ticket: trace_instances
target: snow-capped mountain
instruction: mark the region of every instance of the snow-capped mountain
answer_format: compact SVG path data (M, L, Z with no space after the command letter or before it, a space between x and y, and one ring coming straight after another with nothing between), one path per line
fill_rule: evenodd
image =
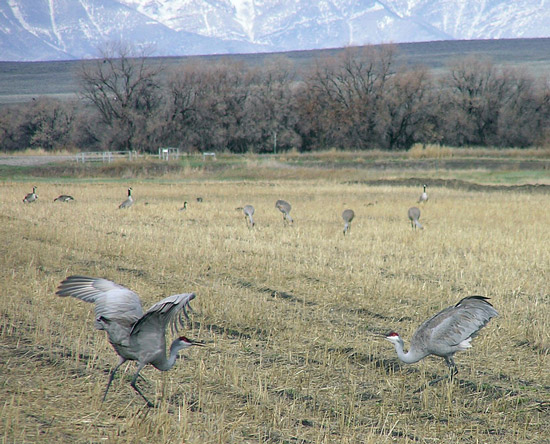
M275 0L5 0L0 2L0 61L49 60L98 57L98 49L109 42L120 41L153 47L157 55L219 54L315 49L390 42L413 42L434 40L550 37L550 0Z

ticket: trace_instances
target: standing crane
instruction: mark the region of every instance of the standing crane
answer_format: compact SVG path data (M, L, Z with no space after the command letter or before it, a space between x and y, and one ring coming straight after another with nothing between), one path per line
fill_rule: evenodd
M130 207L133 205L134 201L131 195L132 189L133 188L129 187L127 193L128 193L127 198L127 199L120 204L118 208L121 209L125 209Z
M190 308L189 302L196 297L194 293L177 294L167 297L155 304L144 314L139 296L128 288L106 279L74 275L68 277L59 284L56 294L60 296L71 296L86 302L95 303L95 329L107 331L108 339L119 357L119 362L111 372L103 397L104 401L117 370L125 362L129 360L137 361L138 367L130 385L146 402L149 407L154 406L136 385L140 371L149 363L160 371L167 371L174 365L179 351L194 346L204 346L183 336L176 338L171 344L168 358L166 354L165 330L169 323L174 331L178 325L183 326L182 312L188 319L186 308Z
M32 193L30 193L26 194L23 200L24 203L30 203L34 202L38 199L38 195L36 193L37 186L33 186L33 190Z
M253 206L251 205L245 205L243 208L243 212L245 216L245 220L247 220L247 226L249 222L250 223L250 227L254 227L255 223L253 219L253 217L255 210Z
M410 207L408 211L408 217L411 222L411 227L414 229L418 228L423 230L423 226L420 224L419 220L420 216L420 209L417 207Z
M345 223L343 232L344 236L346 233L350 228L351 223L354 218L355 214L353 210L349 209L343 210L342 217Z
M399 359L406 364L415 363L429 355L443 357L451 372L451 377L458 373L453 357L456 352L471 348L470 342L478 333L493 317L498 316L498 313L488 301L489 298L481 296L470 296L462 299L454 306L448 307L427 320L419 326L411 338L408 352L404 353L404 341L397 333L391 332L384 338L394 344Z
M283 213L283 221L287 220L288 222L293 223L293 220L291 216L290 217L291 206L289 203L283 200L277 200L275 204L276 208Z
M418 200L418 203L424 203L428 201L428 196L426 190L427 186L425 183L423 186L423 191Z

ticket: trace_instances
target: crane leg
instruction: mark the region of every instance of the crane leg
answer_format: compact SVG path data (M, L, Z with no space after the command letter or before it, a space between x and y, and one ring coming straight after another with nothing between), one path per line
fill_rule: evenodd
M444 358L448 367L449 367L450 375L451 381L455 375L458 374L458 370L456 365L452 356L448 356Z
M451 382L458 373L458 369L452 357L446 357L445 359L446 363L449 368L449 375L442 376L433 380L428 383L428 387L434 385L447 378L448 376ZM424 388L416 390L414 393L417 393L421 391L425 388L424 386Z
M120 366L125 362L126 362L126 359L119 357L119 362L113 369L110 374L107 386L105 390L104 395L102 401L103 402L105 401L108 391L116 373Z
M139 366L137 371L135 375L130 384L131 384L132 388L146 401L148 407L154 407L154 404L149 401L142 392L137 386L136 383L139 376L139 373L143 367L144 366Z

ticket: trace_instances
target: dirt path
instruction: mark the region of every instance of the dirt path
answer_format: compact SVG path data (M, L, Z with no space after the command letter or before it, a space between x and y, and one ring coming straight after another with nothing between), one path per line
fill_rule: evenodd
M550 192L550 185L544 184L501 185L492 185L480 184L457 179L428 179L420 177L414 178L402 179L380 179L360 181L353 181L349 183L361 183L366 185L379 186L389 185L390 186L414 186L418 187L420 183L424 183L431 187L439 187L453 189L460 189L470 191L510 191L515 192L519 191L532 192L541 192L545 193Z
M19 166L36 166L54 163L64 162L68 161L75 160L75 156L69 155L52 155L34 156L0 156L0 165Z

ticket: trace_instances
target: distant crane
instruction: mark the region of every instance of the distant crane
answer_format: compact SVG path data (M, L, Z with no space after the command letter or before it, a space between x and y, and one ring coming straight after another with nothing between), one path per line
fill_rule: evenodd
M414 229L418 228L423 230L423 226L420 224L419 220L420 216L420 209L416 207L410 207L408 211L408 217L411 222L411 227Z
M488 301L488 297L478 296L463 297L455 306L448 307L427 320L418 327L410 341L409 351L405 354L403 339L393 331L384 337L394 345L399 359L403 362L408 364L417 362L429 355L443 357L451 372L451 377L458 373L453 357L456 352L471 348L470 342L478 333L493 317L498 316L498 313Z
M132 189L133 188L129 187L127 193L128 193L127 198L127 199L120 204L118 208L121 209L125 209L130 207L133 205L134 201L131 195Z
M247 220L247 226L249 222L250 223L250 227L254 227L255 223L253 219L253 217L255 210L253 206L251 205L245 205L243 208L243 212L245 216L245 220Z
M423 186L423 191L418 200L418 203L424 203L428 201L428 196L426 190L427 186L425 183Z
M37 186L33 186L33 190L32 193L27 193L23 200L24 203L30 203L34 202L38 199L38 195L36 193Z
M287 221L293 224L293 220L291 216L290 217L291 206L289 203L283 200L277 200L275 206L280 211L283 213L283 221Z
M54 199L54 203L56 201L63 202L67 202L74 201L74 197L73 197L69 195L65 195L63 194Z
M190 340L183 336L175 339L170 346L169 357L166 357L165 329L169 323L174 331L178 325L183 326L182 312L188 319L186 308L190 308L189 302L196 297L194 293L177 294L167 297L155 304L144 314L139 296L127 288L106 279L74 275L68 277L59 284L56 294L60 296L71 296L87 302L95 303L95 329L106 331L110 342L119 357L119 361L110 374L109 380L103 396L104 401L117 370L127 360L137 361L138 365L137 371L131 382L131 386L146 402L149 407L154 406L136 385L139 372L149 363L161 371L167 371L174 365L179 351L192 346L204 345Z
M347 209L343 211L342 216L343 219L345 223L343 232L344 236L346 233L350 228L351 223L354 218L355 214L353 210L351 209Z

